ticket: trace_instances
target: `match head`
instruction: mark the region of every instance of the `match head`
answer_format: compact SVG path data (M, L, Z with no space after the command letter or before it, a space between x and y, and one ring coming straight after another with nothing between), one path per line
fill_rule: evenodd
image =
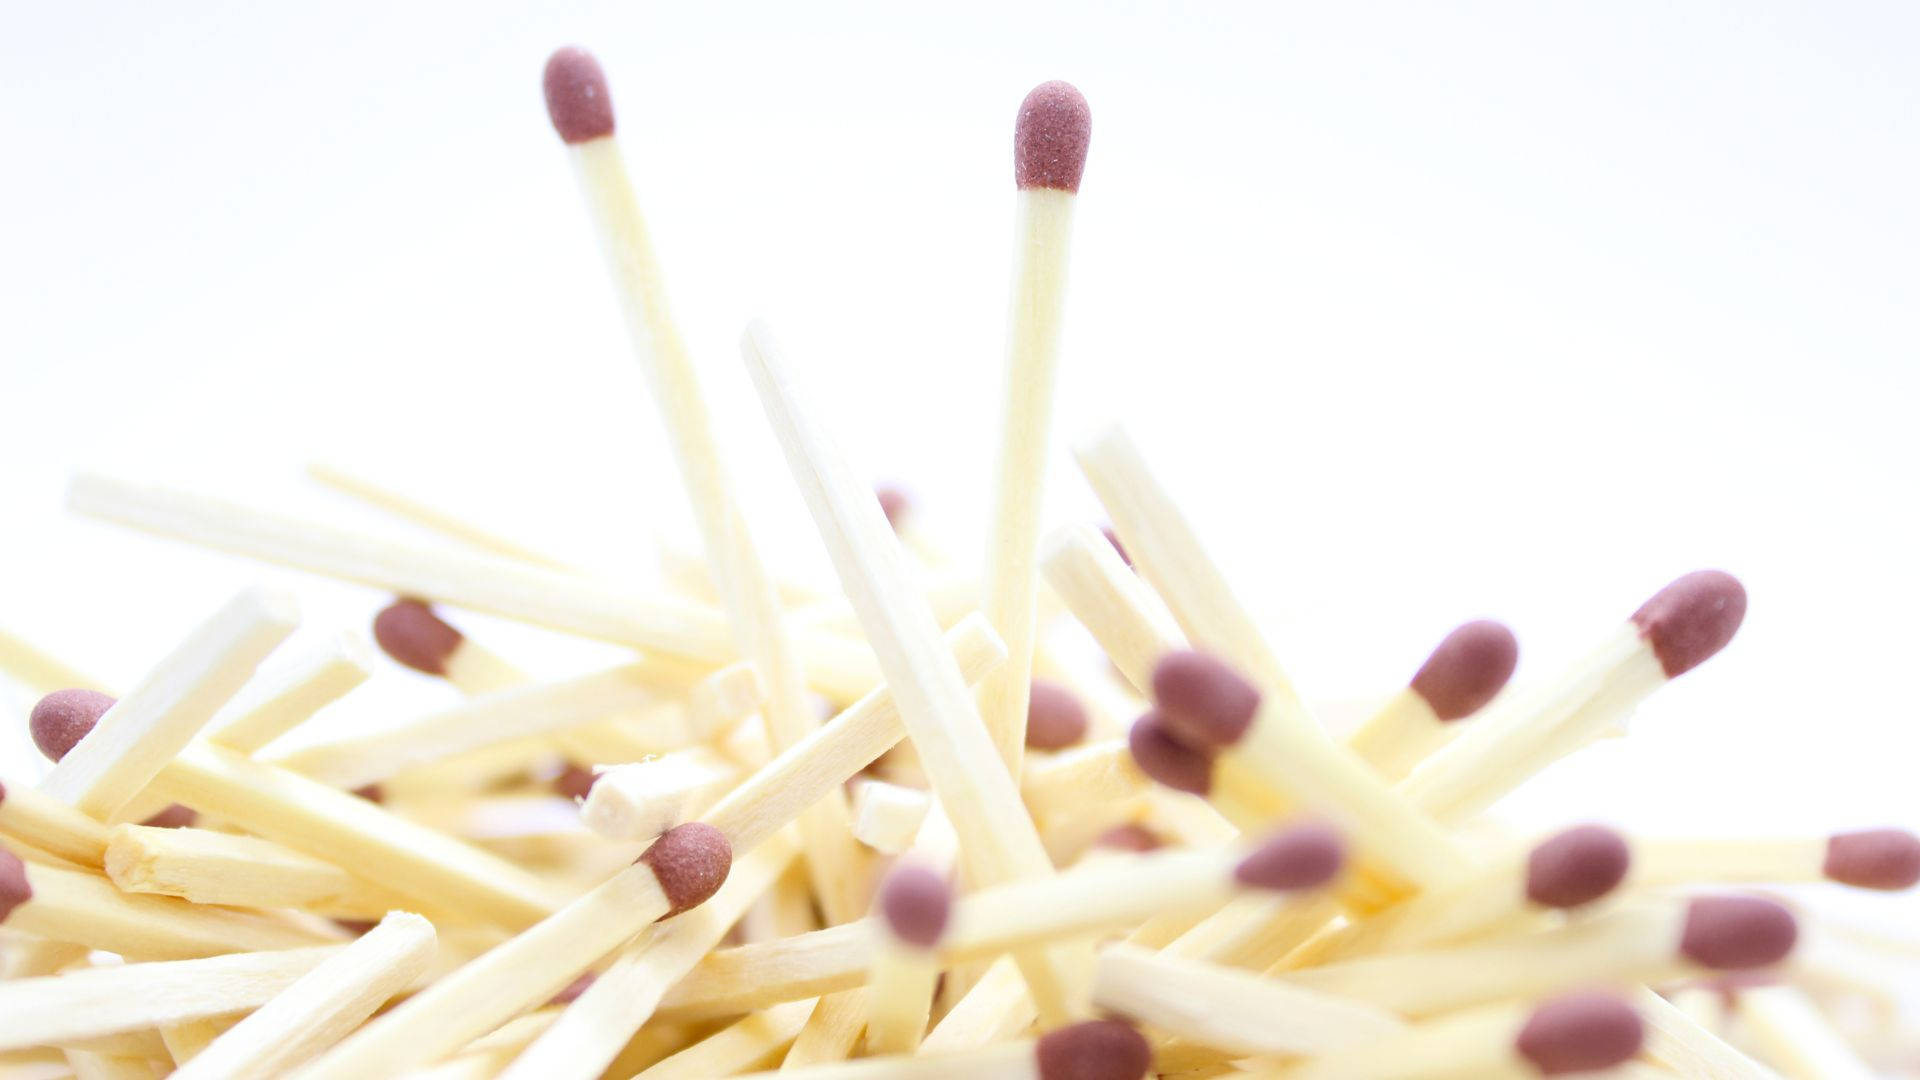
M1266 840L1235 867L1234 876L1237 882L1247 887L1272 890L1300 890L1320 887L1332 880L1342 869L1346 855L1346 844L1340 834L1325 824L1309 822L1285 829Z
M1644 1040L1644 1025L1638 1014L1620 998L1604 992L1579 992L1549 1000L1534 1009L1515 1040L1515 1050L1545 1077L1605 1069L1623 1063L1638 1053Z
M1077 697L1064 687L1051 681L1036 679L1030 683L1026 736L1026 745L1033 749L1056 750L1076 744L1085 736L1088 726L1087 713Z
M578 801L585 800L600 777L600 773L569 761L552 782L553 788L558 795Z
M1747 602L1745 590L1738 580L1723 571L1711 570L1689 573L1660 590L1630 617L1659 660L1668 678L1675 678L1715 655L1731 640L1743 620Z
M183 828L193 826L197 820L197 813L190 808L176 803L169 806L140 823L143 826L159 828Z
M1136 823L1117 825L1100 834L1093 842L1093 847L1138 853L1154 851L1164 846L1164 841L1147 827Z
M1016 123L1015 154L1016 185L1021 189L1047 188L1076 193L1081 182L1091 131L1091 115L1087 102L1077 89L1063 81L1051 81L1034 88L1022 102Z
M1151 1048L1143 1036L1129 1024L1116 1020L1093 1020L1060 1027L1042 1036L1036 1044L1035 1052L1038 1080L1142 1080L1151 1062Z
M1792 949L1798 937L1795 918L1783 905L1765 898L1745 896L1710 896L1694 898L1687 907L1679 950L1686 959L1715 970L1738 970L1766 966L1782 960Z
M582 995L596 981L597 973L588 971L578 976L559 991L548 1001L548 1005L563 1005L570 1004Z
M598 61L585 50L570 46L559 49L549 58L544 71L543 84L545 99L551 122L564 142L573 145L612 135L614 131L614 118L606 79Z
M705 823L691 822L676 826L661 835L636 861L647 864L653 871L671 907L660 919L671 918L706 901L720 888L729 875L732 857L731 845L724 833Z
M27 877L24 864L20 858L10 851L0 848L0 924L4 921L16 907L32 898L33 890Z
M897 532L913 509L913 502L909 494L901 487L888 484L882 484L875 487L875 495L890 526Z
M1204 653L1182 650L1167 653L1157 664L1152 675L1152 694L1170 734L1193 747L1219 748L1232 745L1242 738L1252 723L1260 703L1260 695L1253 685L1222 661Z
M465 640L462 633L441 619L426 602L402 597L381 610L375 617L372 628L376 644L393 660L411 669L435 676L444 676L453 655Z
M878 901L880 913L895 937L908 944L923 949L934 949L945 932L951 910L952 889L943 876L923 866L907 864L898 866L889 873L882 885Z
M1823 873L1833 881L1861 888L1891 891L1906 889L1920 882L1920 838L1904 830L1888 828L1836 834L1829 838Z
M1210 791L1213 762L1209 754L1189 747L1168 733L1162 713L1150 711L1135 722L1129 733L1129 748L1136 765L1150 778L1174 790L1204 796Z
M29 725L31 737L36 746L49 760L57 762L91 731L100 718L114 705L116 699L106 694L86 689L68 689L53 692L40 699L31 711Z
M1535 846L1527 858L1525 893L1531 903L1550 908L1569 909L1593 902L1612 892L1625 878L1631 862L1630 849L1625 839L1614 830L1594 825L1582 825L1562 831Z
M1132 559L1123 543L1112 526L1103 526L1101 530L1102 534L1120 558L1130 569L1133 565Z
M1448 634L1412 678L1408 686L1426 702L1440 721L1452 721L1470 716L1484 706L1507 684L1517 664L1517 641L1505 625L1488 619L1466 623Z

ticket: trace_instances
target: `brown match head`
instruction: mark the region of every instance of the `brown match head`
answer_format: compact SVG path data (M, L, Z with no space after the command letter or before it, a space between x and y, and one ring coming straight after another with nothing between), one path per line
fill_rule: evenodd
M1077 697L1064 687L1051 681L1036 679L1030 683L1026 736L1026 745L1033 749L1054 750L1074 745L1083 739L1088 728L1088 717L1085 709Z
M912 499L905 489L895 485L883 484L875 487L875 495L890 526L898 531L913 508Z
M159 828L183 828L193 826L197 820L197 813L188 807L176 803L169 806L140 823L143 826Z
M1180 650L1166 654L1157 664L1152 675L1152 694L1170 733L1190 746L1216 748L1230 746L1243 737L1252 723L1260 703L1260 695L1254 686L1224 662L1204 653Z
M373 782L351 790L351 794L370 802L380 804L385 802L385 789L379 782Z
M690 822L675 827L662 834L636 861L651 867L670 906L661 919L671 918L706 901L722 886L730 871L732 855L730 842L719 829L701 822Z
M1093 847L1138 853L1154 851L1164 846L1164 841L1156 834L1145 826L1135 823L1130 823L1113 827L1100 834L1093 842Z
M1562 831L1536 845L1529 854L1526 865L1525 895L1531 903L1549 908L1568 909L1588 904L1609 894L1625 879L1631 860L1629 844L1618 832L1596 825L1581 825Z
M381 610L373 621L373 633L376 643L390 658L407 667L433 676L444 676L453 655L465 640L461 632L442 620L425 602L402 597Z
M1323 823L1309 822L1290 827L1270 837L1236 866L1233 878L1243 886L1272 890L1295 890L1317 888L1330 882L1342 869L1346 856L1346 843L1339 833Z
M1517 640L1505 625L1488 619L1466 623L1448 634L1412 678L1408 686L1426 702L1440 721L1452 721L1470 716L1489 702L1507 684L1517 665Z
M0 849L0 924L4 921L16 907L32 898L33 891L27 876L23 861L11 851Z
M1064 81L1051 81L1034 88L1022 102L1016 124L1015 149L1016 184L1020 189L1047 188L1076 193L1080 185L1092 128L1089 105L1077 89Z
M544 95L551 122L564 142L573 145L612 135L614 131L614 118L606 78L597 60L585 50L569 46L558 50L548 59L543 76Z
M1715 655L1731 640L1743 620L1747 602L1745 589L1735 577L1721 571L1711 570L1689 573L1660 590L1630 617L1660 662L1667 678L1675 678Z
M588 971L578 976L559 991L548 1001L548 1005L565 1005L571 1003L582 995L595 981L598 975L594 972Z
M1679 950L1686 959L1715 970L1738 970L1766 966L1780 961L1791 951L1797 939L1797 923L1790 911L1774 900L1748 896L1711 896L1695 898L1688 903Z
M1162 713L1150 711L1135 722L1129 733L1130 752L1137 766L1150 778L1174 790L1204 796L1210 791L1213 763L1210 754L1192 748L1174 738L1167 730Z
M578 801L586 799L600 776L597 771L568 762L552 782L553 788L558 795Z
M1644 1039L1644 1026L1638 1014L1620 998L1604 992L1576 992L1553 999L1535 1007L1515 1040L1515 1050L1545 1077L1605 1069L1622 1063L1639 1053Z
M1151 1048L1143 1036L1129 1024L1116 1020L1093 1020L1060 1027L1042 1036L1036 1044L1035 1053L1038 1080L1142 1080L1151 1062Z
M1134 564L1126 548L1113 527L1109 526L1103 526L1101 532L1115 552L1126 565L1131 568Z
M1891 891L1906 889L1920 882L1920 838L1904 830L1888 828L1836 834L1829 839L1822 873L1831 880L1859 888Z
M114 705L116 698L90 689L67 689L53 692L42 698L31 711L29 725L31 737L38 749L51 761L58 762L91 731L100 718Z
M908 944L923 949L933 949L944 935L951 911L952 891L947 879L923 866L904 864L893 869L882 884L878 904L881 915L895 937Z

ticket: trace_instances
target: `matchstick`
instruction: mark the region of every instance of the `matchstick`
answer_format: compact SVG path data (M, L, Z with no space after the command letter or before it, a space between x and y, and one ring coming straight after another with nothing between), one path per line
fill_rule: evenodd
M384 653L395 661L420 673L443 678L467 696L478 696L516 687L529 681L527 676L501 657L472 640L441 618L428 604L403 596L377 612L372 625L374 639Z
M234 952L298 948L328 943L328 936L266 915L191 904L174 898L123 893L106 880L84 872L26 863L10 851L0 850L0 921L12 929L43 937L144 959L188 959Z
M1090 723L1086 708L1068 688L1048 679L1034 678L1029 681L1027 697L1024 707L1025 720L1023 725L1026 746L1036 750L1057 751L1079 744L1087 734Z
M410 544L183 492L80 473L69 483L68 506L77 513L208 547L422 599L472 609L573 634L719 666L738 658L724 620L713 609L493 556ZM825 632L799 635L795 643L811 686L834 700L850 702L879 682L872 661L859 644Z
M975 985L940 1020L918 1048L921 1055L950 1054L1017 1037L1031 1027L1038 1017L1018 967L1009 955L992 962Z
M1643 1054L1648 1060L1683 1076L1705 1076L1778 1080L1778 1076L1702 1025L1660 994L1645 987L1637 987L1629 994L1629 1001L1642 1018L1646 1029L1646 1042Z
M783 1004L748 1016L641 1071L631 1080L708 1080L713 1077L728 1076L752 1070L782 1052L793 1040L807 1020L815 1004L811 999Z
M547 1000L588 967L653 922L692 909L711 897L725 880L733 858L725 836L711 826L688 823L664 834L631 866L538 923L454 971L342 1041L297 1073L304 1080L352 1080L373 1075L390 1075L437 1060Z
M1411 679L1407 688L1397 694L1350 735L1346 743L1384 777L1393 781L1401 780L1458 730L1453 723L1477 713L1505 686L1517 664L1517 644L1511 630L1499 623L1484 619L1462 625L1447 635Z
M307 465L307 475L316 483L480 552L548 569L564 571L571 569L559 561L454 514L335 464L316 462Z
M581 821L600 835L621 840L651 840L681 821L689 820L704 812L740 779L740 770L710 749L695 747L635 763L614 766L597 774L581 808Z
M290 634L298 620L290 597L261 590L248 590L235 597L185 640L60 757L40 790L104 821L136 795L175 754L190 741L253 672L261 659Z
M814 1065L780 1072L750 1075L808 1080L976 1080L980 1077L993 1077L997 1080L1143 1080L1151 1063L1151 1050L1144 1038L1127 1023L1113 1020L1089 1020L1061 1027L1033 1040L1001 1042L973 1050L913 1057L878 1057L852 1062Z
M1634 886L1663 887L1677 884L1833 882L1867 890L1898 891L1920 884L1920 838L1905 830L1886 828L1837 833L1827 837L1693 838L1658 837L1634 838Z
M1035 639L1036 565L1072 218L1090 139L1091 119L1086 99L1072 85L1054 80L1036 87L1022 102L1016 122L1014 168L1018 197L1013 295L994 492L985 565L983 610L1009 649L1009 662L988 678L981 690L979 712L996 749L1016 782L1020 776Z
M232 718L216 717L206 737L242 753L251 755L365 682L372 675L373 653L359 636L342 632L329 639L323 647L301 657L284 671L276 673L268 688L251 695L243 693L231 706Z
M881 935L870 972L865 998L868 1009L866 1048L870 1055L913 1053L925 1033L940 967L934 952L946 930L952 903L952 888L941 873L910 863L894 867L883 882L877 901Z
M65 803L26 785L8 782L0 784L0 835L26 844L78 865L96 868L102 866L107 840L107 827ZM79 695L94 695L94 691L55 691L47 697L58 699L52 712L86 711L97 717L94 707L104 712L105 704L80 704L77 709L69 709ZM111 699L97 695L110 705Z
M1871 1080L1880 1073L1866 1064L1803 991L1790 985L1741 988L1734 996L1738 1016L1746 1033L1764 1057L1790 1077L1814 1077L1824 1080Z
M1625 1063L1639 1053L1645 1038L1644 1022L1631 1005L1613 994L1591 991L1567 994L1532 1006L1505 1004L1435 1019L1373 1042L1322 1055L1267 1074L1284 1080L1350 1080L1356 1076L1374 1080L1445 1080L1465 1076L1495 1078L1557 1076L1591 1073Z
M1148 777L1135 762L1132 752L1125 739L1113 739L1072 748L1048 759L1030 763L1022 778L1022 795L1034 819L1043 822L1083 811L1090 806L1117 804L1148 790Z
M179 1080L211 1080L229 1077L264 1077L281 1075L344 1037L423 971L434 953L436 938L433 925L416 914L393 912L360 938L318 965L219 1037L172 1075Z
M767 330L756 324L748 329L742 348L764 407L848 595L860 617L934 791L959 832L961 853L969 879L981 885L1049 875L1053 869L1005 764L997 755L961 672L941 643L939 629L923 598L915 591L905 557L870 492L856 477L798 395L777 357ZM1055 1023L1074 1014L1074 974L1056 965L1055 958L1036 953L1022 957L1022 970L1044 1017Z
M1060 528L1047 539L1040 562L1047 580L1069 610L1092 635L1121 674L1142 694L1150 693L1153 667L1167 653L1187 647L1185 639L1155 594L1121 558L1105 537L1087 525L1077 524Z
M883 854L896 855L909 848L927 815L931 801L925 791L869 778L854 782L852 799L853 831L857 840Z
M774 750L791 747L817 726L775 587L757 551L746 520L737 507L699 379L667 303L664 279L615 138L612 102L604 75L593 56L577 48L557 50L545 66L544 87L550 120L568 149L602 240L637 360L645 373L693 511L713 579L722 598L739 652L754 664L766 687L763 723ZM844 793L836 789L802 814L799 823L814 889L831 920L842 921L858 914L853 885L862 857L852 838Z
M43 695L67 688L103 689L103 684L18 635L0 628L0 672L16 680L34 693Z
M109 833L104 865L108 878L122 891L175 896L197 903L257 908L313 906L341 896L356 887L352 876L336 866L258 838L191 828L170 829L120 824Z

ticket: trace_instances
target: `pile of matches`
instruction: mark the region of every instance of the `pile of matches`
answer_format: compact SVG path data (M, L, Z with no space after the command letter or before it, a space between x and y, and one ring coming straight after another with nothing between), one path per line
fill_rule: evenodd
M1091 131L1087 102L1067 83L1042 84L1020 105L1014 134L1019 233L1003 421L987 555L978 574L941 560L897 492L876 493L837 449L763 325L745 331L744 362L840 581L841 596L774 579L739 506L618 150L607 83L591 55L564 48L544 70L548 111L580 178L699 528L705 560L674 560L654 595L608 585L371 480L319 470L316 479L442 535L419 547L206 497L85 475L69 491L78 514L389 592L371 635L390 659L453 685L463 703L365 735L280 740L373 675L375 655L355 634L255 671L297 623L287 597L255 587L230 600L118 698L21 638L0 637L0 669L40 694L29 730L53 766L36 785L8 778L0 805L0 1055L5 1076L385 1078L700 1078L776 1069L798 1078L1039 1078L1858 1077L1893 1068L1912 1045L1860 956L1896 953L1759 887L1820 882L1891 891L1920 881L1920 839L1896 829L1731 840L1636 837L1588 823L1518 834L1482 813L1541 769L1613 734L1643 699L1725 647L1746 613L1742 585L1717 570L1687 574L1644 602L1571 671L1511 694L1516 642L1503 625L1474 621L1449 634L1387 704L1339 739L1313 719L1233 589L1125 432L1111 428L1077 447L1077 463L1112 521L1041 534L1040 520L1069 231ZM539 682L443 619L448 608L486 613L635 650L619 667ZM1069 664L1058 639L1077 622L1105 656Z

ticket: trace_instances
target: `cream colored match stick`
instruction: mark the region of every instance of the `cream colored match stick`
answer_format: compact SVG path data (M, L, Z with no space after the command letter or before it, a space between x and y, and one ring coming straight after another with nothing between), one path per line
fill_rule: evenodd
M61 689L76 688L103 690L104 684L79 671L19 636L0 627L0 672L18 681L35 693L44 695Z
M661 580L670 587L702 602L719 604L724 602L718 591L704 553L681 546L664 537L656 539L655 545L660 564ZM845 606L836 599L811 586L788 580L776 580L775 585L777 595L782 605L800 615L803 609L816 609L822 606ZM818 610L805 613L807 618L814 618Z
M883 1056L854 1062L826 1063L772 1073L751 1075L791 1077L800 1080L974 1080L983 1076L1002 1080L1079 1080L1086 1077L1102 1080L1142 1080L1151 1064L1151 1050L1144 1038L1126 1023L1114 1020L1092 1020L1064 1026L1038 1038L998 1043L975 1049L913 1057Z
M868 1009L866 1048L870 1055L913 1053L925 1033L940 968L935 951L947 928L952 902L952 889L944 874L909 861L895 866L883 883L877 901L881 932L870 971L865 999Z
M1795 883L1827 881L1865 889L1891 891L1907 889L1920 882L1920 839L1905 830L1882 828L1839 833L1828 836L1719 838L1641 837L1632 839L1633 867L1629 883L1642 887L1664 887L1686 884L1735 883Z
M266 1078L280 1075L337 1042L424 971L435 952L436 938L433 925L419 915L393 911L360 938L321 963L210 1044L173 1075L178 1080L214 1080L218 1078Z
M96 867L102 866L107 840L107 828L95 819L28 785L0 782L0 834L80 865Z
M1810 998L1801 990L1791 985L1742 988L1736 996L1737 1014L1747 1034L1762 1055L1782 1072L1796 1080L1868 1080L1880 1074L1864 1062Z
M571 569L560 561L475 524L463 517L334 464L315 462L307 465L308 476L319 484L480 552L554 570L565 571Z
M929 811L931 800L926 791L874 779L863 779L854 783L852 805L854 835L863 843L883 854L897 855L911 845Z
M0 1048L10 1049L45 1044L61 1044L185 1023L257 1007L346 946L337 945L232 954L196 959L86 968L62 974L0 981Z
M797 853L793 843L777 836L736 862L720 890L694 910L648 930L626 946L616 958L501 1075L501 1080L589 1080L600 1075L653 1013L663 994L719 942L746 910L777 879Z
M1090 632L1123 676L1142 694L1150 693L1153 668L1166 653L1187 647L1186 640L1160 601L1100 532L1082 523L1063 527L1049 536L1042 554L1042 568L1047 580L1078 621Z
M549 59L544 80L550 118L567 146L600 234L637 359L648 380L698 526L710 571L724 603L739 653L752 662L765 684L764 727L774 750L793 746L819 724L806 698L802 670L787 629L779 597L737 505L698 375L668 305L663 276L613 132L613 116L607 83L596 60L579 49L561 49ZM857 915L855 880L862 857L852 838L844 792L833 791L803 813L799 821L814 890L831 920L841 921ZM592 122L583 128L572 125L584 108L592 112Z
M779 1064L780 1069L787 1070L824 1062L846 1060L852 1056L866 1029L868 1013L868 987L858 987L819 998Z
M360 881L336 865L256 837L186 827L178 828L120 825L110 831L104 864L107 876L121 891L175 896L198 904L256 908L307 907L330 913L382 912L401 898Z
M1781 1080L1778 1074L1732 1046L1658 993L1645 987L1637 987L1629 994L1629 1001L1642 1018L1646 1028L1646 1041L1643 1056L1675 1074L1687 1077L1705 1077L1714 1080Z
M381 650L394 660L421 673L442 678L467 696L480 696L521 686L531 681L527 675L498 654L471 639L440 617L427 603L402 596L376 613L371 630Z
M1517 646L1513 634L1503 624L1482 619L1456 628L1442 642L1403 689L1361 724L1347 739L1348 746L1387 780L1401 781L1459 730L1457 722L1478 712L1505 686L1517 663Z
M656 921L695 907L714 894L726 877L732 860L726 837L710 826L689 823L664 834L632 865L538 923L445 976L332 1048L297 1074L304 1080L354 1080L371 1075L389 1075L436 1061L552 997L587 968Z
M1090 112L1083 96L1070 84L1055 81L1038 86L1022 102L1015 128L1015 169L1018 198L1014 280L994 492L985 565L983 610L1009 649L1010 661L987 679L981 690L980 713L995 747L1016 781L1020 777L1036 629L1036 566L1072 218L1091 128Z
M71 481L67 505L77 513L257 559L605 641L719 666L739 658L723 618L710 608L495 557L403 543L194 494L82 474ZM811 686L837 700L852 700L871 689L880 677L861 644L828 633L807 633L795 641Z
M1374 1080L1455 1080L1464 1076L1494 1080L1592 1073L1628 1062L1640 1051L1645 1035L1642 1019L1626 1001L1609 993L1587 992L1565 995L1537 1005L1503 1004L1435 1019L1365 1043L1353 1044L1268 1074L1290 1080L1350 1080L1356 1076Z
M730 1076L763 1064L790 1044L806 1022L814 1006L810 999L783 1004L748 1016L636 1074L631 1080L709 1080L713 1077Z
M103 821L133 798L243 684L261 660L293 630L298 620L291 598L257 589L242 592L204 623L99 720L81 740L65 753L40 786L41 790Z
M1052 867L1005 763L996 752L962 674L944 646L930 609L914 587L905 556L876 502L801 400L778 359L766 327L754 324L743 338L743 353L766 412L847 593L861 619L934 790L958 830L968 878L981 886L1050 875ZM1060 958L1037 952L1022 957L1021 966L1043 1017L1054 1023L1074 1014L1083 974L1068 970Z
M1102 948L1096 967L1093 996L1096 1006L1150 1025L1157 1030L1236 1054L1313 1054L1349 1048L1390 1038L1402 1031L1405 1025L1387 1010L1263 978L1256 973L1153 952L1123 943Z
M741 772L723 757L704 747L696 747L638 762L615 766L599 773L581 808L581 821L600 835L621 840L651 840L676 824L697 817L738 781Z
M1037 1014L1018 967L1011 957L1004 956L990 964L984 974L929 1032L919 1049L921 1055L945 1054L968 1050L1017 1037L1035 1022Z
M123 893L105 879L83 872L25 863L10 852L0 851L0 918L10 928L42 937L141 958L186 959L243 951L297 948L328 943L328 936L265 915L190 904L173 898Z
M372 651L358 635L340 632L319 649L302 657L287 669L274 675L269 687L253 695L244 694L231 706L232 718L216 717L206 737L242 753L253 754L311 717L322 708L347 694L371 677L374 661Z
M1042 821L1084 812L1088 807L1115 804L1151 791L1151 781L1137 768L1125 738L1082 745L1031 763L1022 777L1022 791L1026 806L1036 820Z
M76 1080L152 1080L158 1062L140 1057L127 1057L74 1050L66 1050L65 1054Z

